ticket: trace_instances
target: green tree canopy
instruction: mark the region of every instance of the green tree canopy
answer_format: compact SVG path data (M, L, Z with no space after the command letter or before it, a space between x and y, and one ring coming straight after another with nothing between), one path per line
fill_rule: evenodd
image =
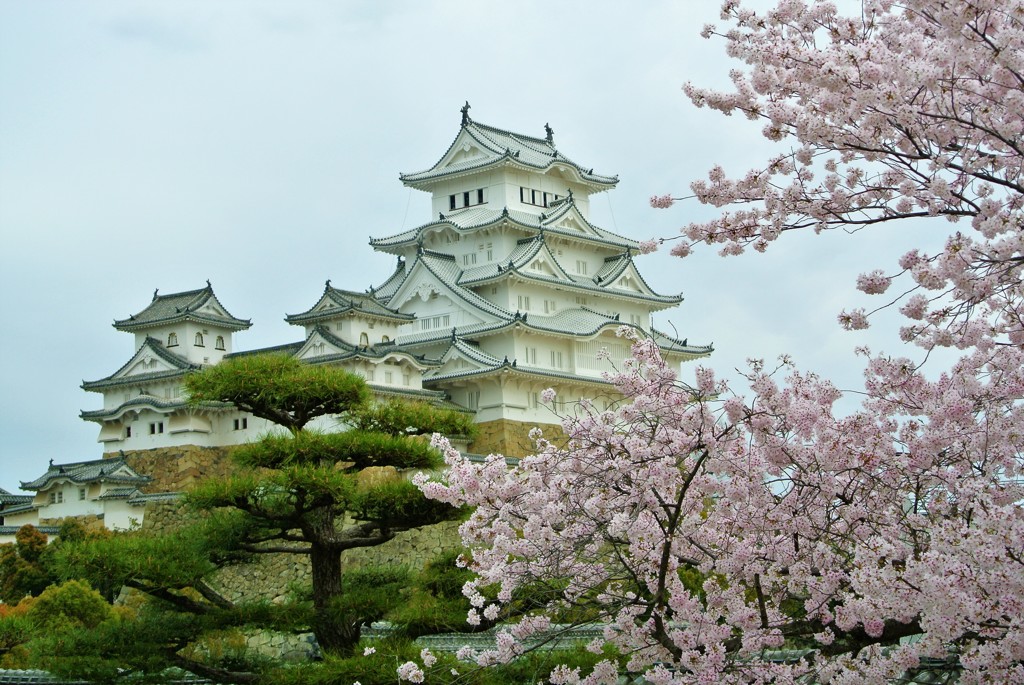
M185 497L198 519L191 526L167 533L139 532L103 540L87 539L62 549L59 558L62 574L131 587L148 597L132 623L107 622L102 630L114 631L97 644L98 631L64 642L65 653L102 649L126 671L150 672L173 664L219 682L251 682L258 678L259 664L211 660L212 651L196 647L226 630L249 627L295 630L312 629L322 652L331 655L351 655L364 622L377 619L392 608L400 593L387 589L409 574L401 571L386 583L374 581L376 599L367 602L367 574L344 575L341 556L345 550L382 544L401 531L451 518L459 512L449 506L426 499L405 476L406 470L439 468L443 461L424 436L435 431L466 436L473 431L472 415L423 403L375 400L362 378L335 367L307 365L281 355L251 355L230 359L186 378L190 403L206 405L229 404L282 427L233 451L238 468L235 476L204 481ZM236 561L274 553L303 554L311 559L312 593L299 593L284 604L270 605L254 601L233 601L218 591L212 579L219 568ZM342 429L333 433L312 428L311 422L319 418L318 427ZM126 628L136 632L134 639L121 639Z

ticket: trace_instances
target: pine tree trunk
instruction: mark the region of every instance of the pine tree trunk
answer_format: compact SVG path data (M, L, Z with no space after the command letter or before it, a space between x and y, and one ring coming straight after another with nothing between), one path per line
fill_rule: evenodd
M342 565L340 552L325 545L314 543L311 550L312 583L314 606L314 614L313 629L320 648L324 653L339 654L346 653L358 640L358 634L353 635L351 629L342 616L331 615L330 606L333 599L340 596L342 592L341 575Z

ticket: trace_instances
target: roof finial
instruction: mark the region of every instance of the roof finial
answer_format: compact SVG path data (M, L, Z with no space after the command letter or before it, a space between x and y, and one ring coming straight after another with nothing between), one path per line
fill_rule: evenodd
M210 279L206 279L206 282L207 288L212 288L211 282Z
M155 290L154 288L153 299L153 300L157 299L158 293L158 288L156 288Z
M546 141L549 143L553 143L553 130L547 122L544 126L546 134Z
M471 107L467 100L464 105L460 110L462 115L461 125L466 126L470 122L469 111Z
M330 288L331 286L331 281L328 277L325 282L325 290Z

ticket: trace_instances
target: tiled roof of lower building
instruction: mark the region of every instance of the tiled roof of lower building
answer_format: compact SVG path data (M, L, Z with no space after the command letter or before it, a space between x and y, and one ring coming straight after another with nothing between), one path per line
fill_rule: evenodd
M39 532L49 536L58 534L59 530L59 526L40 526L32 525ZM22 524L24 525L10 526L0 526L0 535L14 535L25 525L30 525L28 524ZM0 685L10 681L0 680ZM5 672L0 668L0 674ZM32 682L30 681L16 681L19 682Z
M123 456L114 458L59 464L50 463L48 470L43 475L36 479L28 482L22 482L21 487L25 490L41 490L54 480L65 479L75 483L100 482L106 482L143 485L149 483L152 479L148 476L141 476L128 466Z
M32 500L32 495L19 495L11 493L0 487L0 505L17 504L22 504Z

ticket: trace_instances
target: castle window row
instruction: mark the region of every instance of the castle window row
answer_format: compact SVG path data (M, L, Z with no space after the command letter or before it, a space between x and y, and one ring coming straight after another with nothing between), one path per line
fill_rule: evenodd
M439 328L446 328L450 326L451 317L448 314L430 317L423 317L420 321L421 330L431 330Z
M560 199L559 195L524 187L520 187L520 201L525 204L548 208L550 202L554 202Z
M455 194L449 195L449 210L451 210L484 204L484 189L480 188L473 191L466 191L460 194Z

